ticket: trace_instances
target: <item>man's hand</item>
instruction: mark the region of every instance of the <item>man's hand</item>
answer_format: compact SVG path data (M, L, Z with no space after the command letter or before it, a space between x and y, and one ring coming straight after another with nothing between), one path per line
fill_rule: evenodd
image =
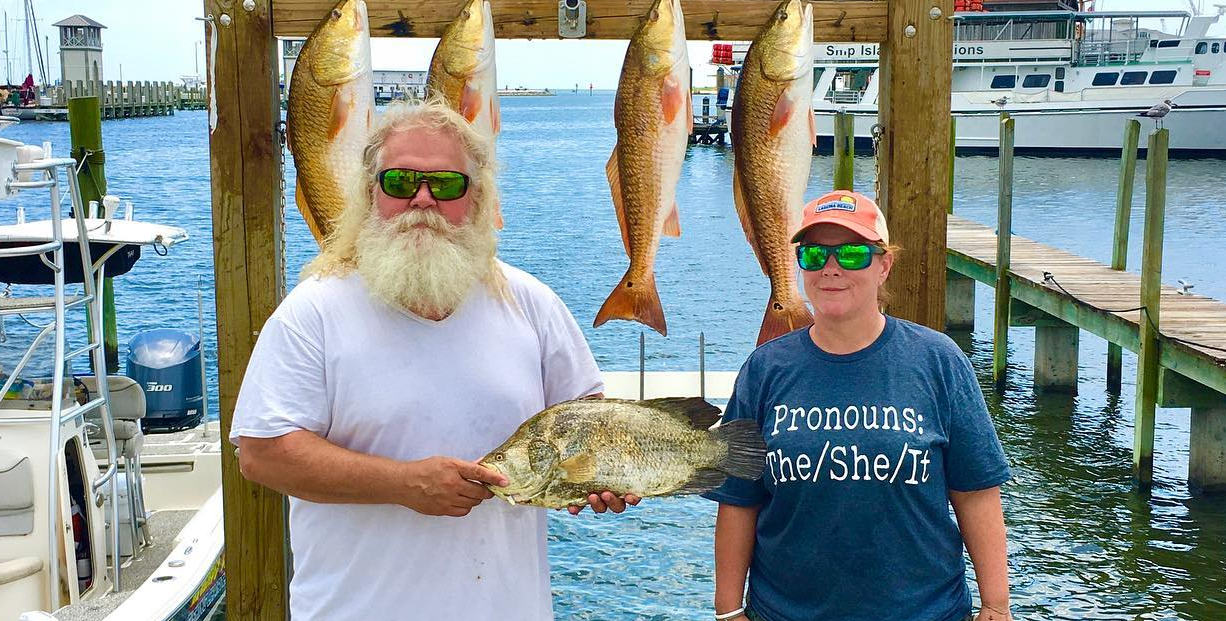
M481 484L507 486L507 480L500 474L475 463L447 457L432 457L423 460L406 463L408 486L406 497L400 504L425 515L459 517L466 516L472 509L483 501L492 497L492 493Z
M595 493L590 494L588 498L589 504L595 513L604 513L607 509L615 513L622 513L628 505L633 506L638 504L641 499L633 494L628 494L621 498L617 497L613 492L606 491L599 494ZM582 510L583 506L573 505L567 508L572 515L578 515Z

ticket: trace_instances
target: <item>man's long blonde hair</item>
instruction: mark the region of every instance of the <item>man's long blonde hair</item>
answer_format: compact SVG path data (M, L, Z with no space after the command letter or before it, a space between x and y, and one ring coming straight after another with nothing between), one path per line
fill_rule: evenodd
M322 253L304 267L300 278L348 275L357 269L358 239L363 227L373 211L375 194L378 190L376 177L383 164L383 150L388 137L393 133L417 128L449 133L457 139L466 158L470 180L469 192L474 204L470 217L470 225L480 227L493 226L498 199L493 139L478 132L462 117L437 96L423 101L393 103L379 116L373 125L363 153L363 166L361 178L349 183L346 206L332 232L324 241ZM506 301L511 301L506 279L495 257L491 257L489 269L483 280L491 294Z

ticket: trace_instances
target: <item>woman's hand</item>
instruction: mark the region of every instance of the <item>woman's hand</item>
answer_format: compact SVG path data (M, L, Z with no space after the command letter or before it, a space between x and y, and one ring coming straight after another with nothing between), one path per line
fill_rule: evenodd
M593 493L588 496L589 505L595 513L603 513L607 510L611 510L614 513L620 513L624 512L628 505L632 506L636 505L640 502L641 498L632 494L628 494L620 498L612 492L608 491L600 493ZM575 505L568 507L568 511L573 515L577 515L583 510L583 506Z

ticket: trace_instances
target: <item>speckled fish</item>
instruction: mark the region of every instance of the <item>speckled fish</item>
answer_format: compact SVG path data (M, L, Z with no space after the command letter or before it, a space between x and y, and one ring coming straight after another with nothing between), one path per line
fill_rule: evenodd
M470 0L445 30L431 60L427 82L427 93L431 96L441 96L451 108L457 111L482 134L495 138L500 132L500 111L497 88L494 45L495 41L490 3L486 0ZM497 216L497 227L502 228L501 212Z
M607 490L620 495L631 494L643 497L700 493L718 487L729 476L753 480L761 476L765 463L765 444L756 421L742 419L710 429L720 419L719 409L700 398L670 398L639 401L608 399L575 400L555 405L530 418L501 446L482 459L481 464L502 474L510 481L507 487L490 486L492 492L510 503L552 508L587 504L588 493Z
M740 75L731 118L731 133L735 159L733 182L734 201L745 234L771 284L771 294L758 338L758 344L807 325L813 320L797 288L795 258L790 238L798 223L808 179L816 136L811 102L813 87L813 53L812 6L797 0L787 0L781 3L748 49Z
M291 78L287 110L287 128L289 145L297 172L296 202L314 236L322 245L344 207L347 183L361 174L362 156L374 109L369 34L366 4L361 0L341 0L318 24L301 49Z
M666 336L667 326L656 286L654 262L661 235L680 236L680 230L675 193L693 120L684 20L679 0L657 0L631 40L624 61L615 102L614 117L618 140L606 167L606 171L625 249L630 261L629 269L597 313L593 326L599 326L611 319L637 320Z

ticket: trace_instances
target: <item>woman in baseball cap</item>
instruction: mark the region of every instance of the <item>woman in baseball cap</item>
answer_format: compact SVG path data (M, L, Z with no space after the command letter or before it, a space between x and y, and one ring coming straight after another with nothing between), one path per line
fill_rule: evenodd
M886 219L874 201L856 192L837 191L806 204L801 225L793 237L807 299L813 307L814 324L761 345L741 368L723 422L744 418L757 420L768 447L766 471L757 482L732 478L705 496L720 503L715 536L716 575L715 618L772 621L1001 621L1010 620L1005 535L999 488L1011 475L970 362L953 341L940 332L882 313L880 300L898 249L890 245ZM982 602L974 618L963 558L964 547L973 561ZM950 520L950 504L958 519Z

